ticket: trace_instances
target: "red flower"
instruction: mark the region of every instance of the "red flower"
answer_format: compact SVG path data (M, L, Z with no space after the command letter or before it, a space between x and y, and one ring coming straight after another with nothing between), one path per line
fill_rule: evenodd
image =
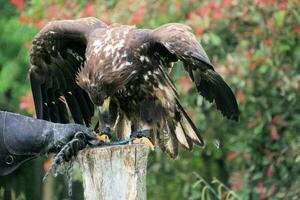
M263 7L270 3L270 0L256 0L253 2L259 6L259 7Z
M256 69L257 65L253 60L251 63L250 61L249 68L251 70L252 70Z
M261 199L266 199L267 197L267 195L265 191L265 187L263 183L264 182L259 182L256 187L257 187L258 190L260 194L259 197Z
M246 96L242 90L240 89L238 89L237 93L237 97L241 103L245 102L246 100Z
M279 4L279 8L282 9L286 9L288 2L288 0L280 0Z
M273 43L271 39L267 39L269 40L266 40L262 43L266 46L271 46L272 44Z
M195 33L197 36L201 36L203 34L204 30L200 27L199 26L195 28Z
M272 164L270 165L269 166L267 170L267 175L268 177L272 177L273 173L273 165Z
M31 49L32 47L32 43L33 42L29 41L24 44L24 45L27 49Z
M234 172L232 176L229 177L229 179L232 183L233 182L231 189L232 187L232 190L236 190L234 191L241 189L243 186L244 185L242 177L243 177L243 173L240 171L236 171L238 172Z
M243 184L243 182L241 181L238 182L232 185L232 190L236 191L237 190L241 188L242 188Z
M40 28L44 27L46 23L46 21L37 19L29 18L25 16L21 16L20 15L19 20L21 23L25 23L32 24Z
M244 160L247 161L251 160L251 156L249 154L245 153L243 155Z
M230 7L232 5L232 1L230 0L223 0L222 4L223 4L224 7Z
M191 12L190 11L187 15L187 18L191 20L193 20L193 18L197 15L195 13Z
M203 17L209 14L212 9L211 5L209 4L205 6L200 9L197 13L199 16Z
M222 19L225 15L223 11L218 9L219 10L215 10L213 13L212 17L215 19Z
M19 18L19 22L22 23L31 23L32 21L33 20L25 16L20 16Z
M278 140L279 138L278 130L277 129L275 125L271 125L270 128L270 135L272 140Z
M210 3L212 3L212 7L217 11L219 11L222 7L223 6L219 3L217 3L213 1Z
M111 21L109 19L111 15L110 11L108 10L104 10L102 13L103 17L101 19L104 23L109 24L111 24Z
M133 13L131 17L131 24L133 24L137 25L141 23L142 22L143 22L145 14L145 6L143 5L142 4L139 8L139 10Z
M238 157L239 153L237 152L231 152L227 155L226 160L230 161L234 160Z
M295 28L293 29L293 33L300 34L300 27Z
M24 11L26 7L24 0L10 0L10 2L16 6L19 11Z
M249 49L246 53L246 56L248 60L251 60L253 57L253 51L254 53L253 49Z
M178 15L181 11L181 3L180 2L176 2L175 6L175 10Z
M192 87L190 78L188 76L185 76L181 77L181 78L177 80L177 84L178 82L182 87L184 95L185 93L186 95L187 91L188 93L191 88Z
M54 4L52 5L50 5L47 9L45 14L48 19L57 18L62 14L60 13L64 10L59 6Z
M167 15L168 13L168 9L166 5L162 4L159 6L159 10L160 10L162 14Z
M94 2L89 1L86 6L82 14L82 16L91 16L95 14L95 7L93 3Z
M31 92L28 92L25 96L21 96L20 98L20 102L19 106L21 110L24 110L31 114L33 114L35 111L34 106L33 97Z
M249 120L247 126L248 128L252 128L256 126L257 122L256 120Z
M215 8L217 3L213 0L211 0L210 3L207 4L207 7L210 9L214 8L214 6Z
M288 126L288 124L284 119L282 116L278 115L277 115L273 117L272 120L272 124L276 125L287 126Z
M262 114L259 110L257 113L256 111L256 118L260 120L262 119Z

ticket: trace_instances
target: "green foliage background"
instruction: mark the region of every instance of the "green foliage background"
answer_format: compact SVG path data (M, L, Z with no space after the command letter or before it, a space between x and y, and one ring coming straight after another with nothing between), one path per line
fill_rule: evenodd
M0 1L0 80L0 109L32 115L32 102L28 93L30 89L27 73L29 66L29 54L30 42L41 27L49 20L90 16L95 16L108 23L135 24L139 27L153 28L169 22L181 22L191 26L216 67L236 93L242 115L239 123L233 123L223 118L213 105L203 100L197 93L179 65L173 72L184 105L201 130L207 144L204 149L194 149L191 153L182 150L177 160L172 160L158 150L150 156L147 181L148 199L198 199L217 198L212 195L202 195L206 185L199 184L198 174L209 183L215 177L238 195L237 199L300 199L300 120L300 3L296 0L229 0L201 1L193 0L181 1L177 0L165 1L161 0L145 1L132 0L118 1L93 1L49 0L45 1L37 0L26 1L20 0ZM43 160L39 159L26 164L10 176L0 178L0 199L47 199L50 191L51 199L62 199L66 194L62 178L53 179L45 185L41 185L41 178L43 174ZM74 187L79 188L72 198L77 199L82 198L82 187L76 182Z

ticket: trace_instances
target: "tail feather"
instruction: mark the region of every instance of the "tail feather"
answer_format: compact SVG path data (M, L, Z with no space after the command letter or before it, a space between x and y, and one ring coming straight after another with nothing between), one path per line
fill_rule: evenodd
M203 146L204 144L203 140L199 133L198 134L198 130L196 130L193 126L186 118L187 117L183 117L180 123L181 123L182 126L186 136L191 139L194 143L200 146Z
M204 144L203 140L197 128L193 122L187 114L184 109L180 103L176 89L171 79L167 73L162 69L161 70L162 74L163 72L165 83L168 87L169 91L169 94L172 94L175 106L175 118L173 122L174 125L173 132L176 138L179 142L184 147L189 150L192 150L193 146L193 142L194 143L200 146L203 146Z
M175 127L175 128L174 132L176 137L180 144L182 144L184 148L186 148L188 150L192 150L193 146L193 144L189 137L186 134L180 122L178 122Z
M153 131L152 129L153 132L151 136L151 140L154 146L160 146L159 143L159 133L157 127L153 127Z
M180 123L184 131L185 135L191 139L194 143L200 146L204 146L204 142L199 132L199 131L193 122L187 114L183 108L178 100L176 100L177 106L180 113Z
M178 154L178 142L172 130L174 130L170 127L171 123L166 120L163 127L159 131L159 145L163 151L164 151L169 154L172 158L176 158Z

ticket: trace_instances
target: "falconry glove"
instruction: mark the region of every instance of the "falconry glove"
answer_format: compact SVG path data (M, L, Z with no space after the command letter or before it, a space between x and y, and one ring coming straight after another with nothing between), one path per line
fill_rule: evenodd
M87 140L93 139L95 137L90 129L84 126L76 124L64 124L54 123L43 120L36 119L8 112L0 111L0 175L6 175L10 173L26 161L48 153L57 153L70 141L77 137L78 139L73 143L71 148L65 153L66 159L65 157L66 162L71 155L74 155L80 150L84 148L87 144Z

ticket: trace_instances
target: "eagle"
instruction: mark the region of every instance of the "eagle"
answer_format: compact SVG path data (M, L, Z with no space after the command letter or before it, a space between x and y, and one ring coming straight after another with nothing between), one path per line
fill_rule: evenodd
M233 92L223 79L214 69L213 65L201 45L197 40L190 27L179 23L169 23L154 29L139 29L134 26L117 24L108 25L93 17L70 20L58 20L49 22L34 38L30 55L30 66L29 75L37 118L60 123L68 123L71 118L77 123L89 126L94 113L95 105L99 112L99 120L102 127L107 126L113 129L119 138L127 138L134 132L149 132L153 143L174 158L178 155L179 144L189 151L194 145L203 146L204 142L199 131L180 103L179 96L170 75L174 62L182 61L184 68L195 85L199 94L210 102L214 102L223 115L229 119L237 121L239 117L239 111L237 102Z

